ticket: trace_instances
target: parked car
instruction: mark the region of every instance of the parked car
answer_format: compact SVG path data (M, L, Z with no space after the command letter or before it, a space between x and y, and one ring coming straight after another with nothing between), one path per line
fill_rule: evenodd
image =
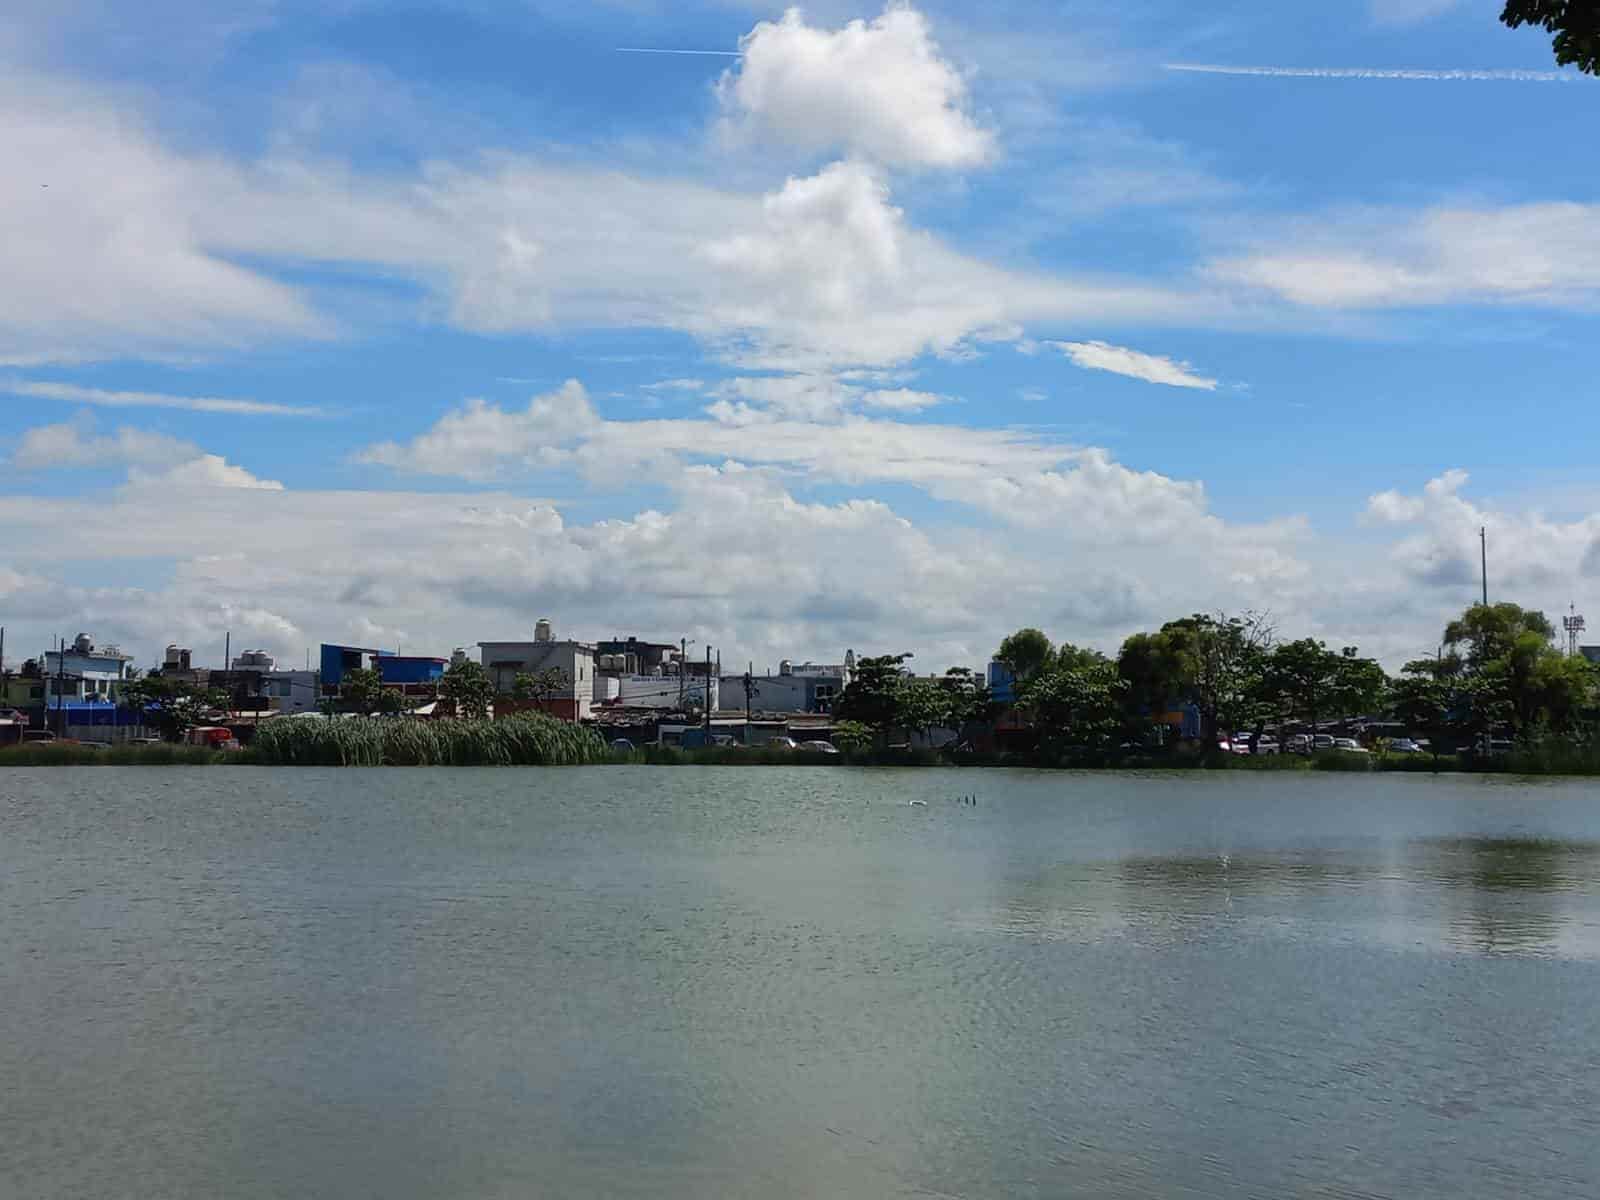
M796 750L800 745L793 739L787 736L778 736L769 739L763 746L768 749L783 750Z
M626 753L632 753L635 749L634 743L630 740L626 738L616 738L611 741L610 748L613 752Z
M1476 754L1489 757L1497 757L1510 754L1514 747L1513 740L1497 738L1485 738L1479 740L1473 748Z
M811 740L800 744L799 749L807 752L829 754L836 754L840 753L837 747L826 741L820 740Z
M1408 738L1397 738L1389 740L1388 749L1390 753L1403 755L1424 753L1424 748L1415 740Z
M1256 740L1254 752L1257 755L1277 755L1281 753L1280 743L1264 736Z
M21 733L21 741L31 743L49 743L57 740L55 733L48 730L37 730L27 729Z
M1332 738L1330 749L1346 753L1353 753L1366 754L1370 752L1353 738Z
M1286 743L1286 748L1289 753L1300 754L1306 754L1310 752L1311 746L1310 734L1298 733L1291 736Z

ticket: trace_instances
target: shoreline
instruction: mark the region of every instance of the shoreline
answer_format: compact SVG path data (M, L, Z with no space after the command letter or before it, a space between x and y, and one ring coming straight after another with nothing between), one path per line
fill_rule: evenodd
M1483 775L1571 777L1600 776L1600 757L1558 758L1532 751L1485 762L1464 762L1458 758L1421 756L1387 757L1348 754L1198 757L1178 755L1131 755L1115 759L1027 754L946 756L931 750L822 753L717 747L684 750L673 747L645 747L626 753L605 752L564 761L430 761L416 757L392 758L383 754L343 761L307 758L292 761L253 746L231 752L178 744L94 747L83 744L59 745L38 743L0 748L0 767L139 766L199 766L328 767L633 765L637 766L824 767L864 767L1002 769L1122 772L1301 773Z

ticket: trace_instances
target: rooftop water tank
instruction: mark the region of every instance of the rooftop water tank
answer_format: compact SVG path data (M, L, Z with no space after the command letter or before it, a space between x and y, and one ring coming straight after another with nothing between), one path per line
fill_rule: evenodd
M535 641L544 643L553 641L553 631L551 621L547 618L540 618L535 624Z

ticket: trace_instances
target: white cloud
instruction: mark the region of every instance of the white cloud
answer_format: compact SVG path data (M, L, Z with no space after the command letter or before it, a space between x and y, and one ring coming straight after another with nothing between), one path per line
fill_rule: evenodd
M203 454L162 471L148 471L135 468L129 471L129 485L135 487L189 489L234 489L268 491L283 491L283 483L257 477L247 470L229 462L221 455Z
M80 94L35 75L13 70L0 74L0 273L0 361L29 361L100 353L171 353L188 346L231 347L275 335L312 335L318 330L311 310L292 289L217 255L197 233L190 216L228 191L232 169L222 163L179 156L161 147L127 106Z
M1328 308L1381 308L1492 302L1553 306L1592 306L1600 296L1600 205L1549 203L1487 208L1436 208L1415 216L1390 212L1342 213L1292 226L1249 253L1212 262L1208 270L1217 280L1264 290L1296 304Z
M1031 321L1113 322L1216 314L1219 298L1136 281L1002 269L965 254L907 221L880 172L862 162L840 162L762 193L502 154L428 163L411 173L363 173L288 145L255 162L169 151L109 97L65 90L29 77L0 87L0 145L10 136L25 152L18 159L52 175L48 190L22 172L9 173L0 210L0 274L13 285L0 298L0 362L39 364L53 359L200 354L273 339L333 336L343 327L313 308L311 285L282 283L268 272L320 266L418 285L418 299L386 299L384 313L495 334L593 328L662 328L690 334L722 356L752 367L821 369L900 363L924 353L958 355L971 340L1010 339ZM301 405L106 392L79 396L84 403L208 405L207 411L272 412Z
M192 443L162 434L130 427L119 428L113 436L96 435L92 421L84 420L38 427L23 432L12 461L24 469L51 469L97 467L126 467L128 486L190 490L198 488L238 488L260 490L282 490L282 483L259 478L221 456L206 453Z
M101 407L124 408L161 408L230 415L305 416L320 415L321 410L314 407L215 397L196 397L136 391L116 391L55 382L12 379L0 379L0 392L34 398L58 400Z
M1085 369L1105 371L1157 384L1211 391L1217 387L1218 380L1196 374L1190 365L1167 357L1149 354L1099 341L1084 342L1058 342L1050 343L1069 357L1074 364Z
M1562 522L1537 511L1509 512L1474 503L1463 495L1470 476L1457 468L1428 481L1419 494L1410 495L1394 490L1379 493L1369 499L1367 516L1375 521L1415 526L1417 531L1399 541L1391 548L1390 559L1408 583L1455 594L1463 605L1474 599L1481 571L1479 529L1487 532L1491 599L1513 598L1529 607L1549 608L1578 595L1584 578L1592 574L1591 559L1600 563L1600 512Z
M893 4L873 21L856 20L834 31L809 26L798 8L790 8L779 21L763 21L741 40L744 59L722 77L717 90L732 132L740 138L767 137L812 153L849 152L891 166L950 168L979 166L997 153L993 135L976 124L966 109L966 86L960 73L942 56L924 16L907 5Z
M193 444L161 434L125 427L110 436L95 436L89 423L80 421L37 427L24 431L11 460L23 469L44 469L107 466L159 466L180 462L201 453Z

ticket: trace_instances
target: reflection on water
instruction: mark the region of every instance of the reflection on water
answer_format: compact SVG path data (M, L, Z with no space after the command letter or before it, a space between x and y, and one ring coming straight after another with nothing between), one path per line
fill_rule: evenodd
M1300 937L1370 935L1373 940L1395 945L1485 953L1536 952L1600 958L1600 841L1474 836L1410 839L1394 844L1370 842L1332 849L1131 856L1114 862L1061 863L1018 881L1004 896L994 924L1008 933L1062 939L1138 936L1151 943L1211 936L1232 930Z
M1536 950L1546 951L1592 943L1593 930L1586 921L1600 863L1600 843L1527 837L1471 837L1429 840L1418 844L1416 857L1421 871L1450 893L1447 902L1453 910L1448 928L1452 944L1488 954Z

